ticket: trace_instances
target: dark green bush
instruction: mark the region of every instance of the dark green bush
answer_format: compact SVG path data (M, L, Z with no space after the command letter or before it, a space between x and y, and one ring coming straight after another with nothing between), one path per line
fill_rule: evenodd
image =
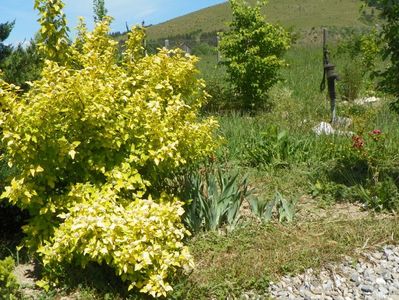
M29 85L25 82L37 80L40 76L43 64L42 59L39 54L37 47L34 41L31 41L27 47L20 45L14 49L10 55L1 63L0 67L4 73L3 78L6 82L14 84L19 86L25 91L29 89Z

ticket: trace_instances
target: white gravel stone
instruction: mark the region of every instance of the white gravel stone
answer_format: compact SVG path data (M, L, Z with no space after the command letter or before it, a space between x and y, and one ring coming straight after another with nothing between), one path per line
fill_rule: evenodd
M307 270L302 274L292 277L287 276L282 279L285 287L277 283L271 283L268 291L272 299L308 299L312 300L323 299L349 300L350 299L366 299L399 300L399 246L385 246L381 251L370 253L364 255L365 259L359 259L356 265L348 260L336 265L323 269L318 272L311 270Z

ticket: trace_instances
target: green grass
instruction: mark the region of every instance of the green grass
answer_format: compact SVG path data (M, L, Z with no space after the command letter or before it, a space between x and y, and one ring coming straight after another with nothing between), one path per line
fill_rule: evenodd
M279 23L288 28L291 27L307 36L306 38L312 40L314 33L311 28L319 28L324 26L341 28L344 27L361 27L365 26L359 20L359 11L361 4L361 0L305 0L301 1L293 0L270 0L264 10L264 13L268 22ZM149 39L157 39L190 33L199 30L202 32L212 32L222 30L227 28L227 24L231 19L231 11L227 2L194 12L154 26L149 27L147 31Z

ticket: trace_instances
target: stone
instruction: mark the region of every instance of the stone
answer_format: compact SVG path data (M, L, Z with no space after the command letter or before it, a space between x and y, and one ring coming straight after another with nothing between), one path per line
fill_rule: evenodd
M350 278L350 280L358 285L361 282L360 277L358 273L353 273Z
M319 136L324 134L325 135L331 135L335 133L335 131L331 124L324 122L322 122L313 128L313 132L314 132Z
M384 279L386 282L392 282L393 278L392 274L388 272L384 272L382 273L381 274L381 275Z
M372 257L378 260L382 259L383 255L381 252L376 252L372 254Z
M351 118L343 117L336 117L333 123L334 127L337 126L337 127L346 129L350 127L353 123L353 120Z
M354 103L358 105L367 105L374 104L380 102L381 99L374 96L370 97L366 97L354 100Z
M333 287L333 282L330 280L329 280L324 283L322 285L323 290L328 291L330 291Z
M388 246L377 252L364 253L364 258L360 258L357 264L349 263L347 259L340 264L327 266L320 271L316 271L309 269L303 273L293 277L283 277L281 282L272 284L269 288L272 297L279 299L309 299L313 300L322 299L334 299L338 300L361 299L388 299L399 300L399 246ZM259 299L254 296L249 299Z
M311 287L310 291L314 294L316 295L320 295L322 294L322 290L320 288L316 287Z
M360 288L363 292L368 293L372 293L373 291L373 287L372 287L368 285L361 285Z
M386 285L386 281L381 277L377 277L379 278L376 278L375 283L379 285Z
M373 269L369 268L366 268L363 273L364 275L364 276L368 277L372 277L374 273Z
M379 287L378 290L381 294L387 295L389 292L387 288L383 287Z
M383 253L384 251L385 256L388 257L394 255L394 254L393 250L388 248L384 248Z

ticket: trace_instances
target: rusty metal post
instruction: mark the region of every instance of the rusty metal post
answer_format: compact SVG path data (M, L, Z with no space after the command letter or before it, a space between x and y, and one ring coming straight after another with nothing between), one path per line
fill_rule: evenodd
M328 92L330 100L331 122L333 123L337 120L336 111L336 96L335 81L340 79L335 70L335 66L329 62L329 52L327 46L327 31L324 27L323 32L323 69L324 67L323 79L320 86L320 90L323 91L326 86L326 80L327 82Z

